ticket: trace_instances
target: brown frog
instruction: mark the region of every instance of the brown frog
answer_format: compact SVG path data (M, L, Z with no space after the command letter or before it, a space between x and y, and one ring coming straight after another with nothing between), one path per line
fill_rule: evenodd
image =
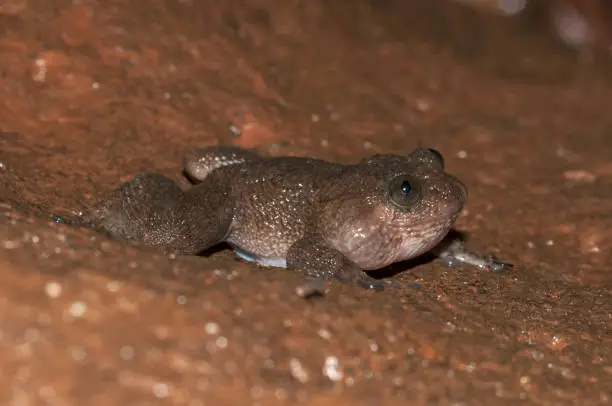
M343 165L315 159L294 157L262 157L253 152L234 147L222 146L193 150L184 159L185 173L198 184L185 191L169 178L158 174L144 173L123 184L108 197L84 212L81 219L85 225L103 231L115 238L139 245L155 248L163 252L190 255L197 254L221 242L226 242L243 258L261 265L296 270L312 276L313 280L297 289L304 297L323 290L323 280L333 278L369 289L382 289L390 282L373 278L363 271L376 270L396 262L411 259L434 249L450 231L467 198L466 188L459 180L444 171L444 159L437 150L420 148L407 155L375 155L353 165ZM468 252L461 241L456 241L437 253L451 267L464 263L495 271L506 269L511 265Z

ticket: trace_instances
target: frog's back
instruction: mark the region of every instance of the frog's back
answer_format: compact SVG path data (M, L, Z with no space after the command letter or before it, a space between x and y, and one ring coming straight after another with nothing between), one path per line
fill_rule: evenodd
M291 188L299 184L308 185L314 190L318 189L323 185L344 171L346 167L342 165L326 161L316 159L296 157L262 157L258 160L231 167L225 169L241 180L241 184L235 186L241 187L244 186L257 185L257 188L263 184L268 188Z
M263 265L284 266L287 252L293 243L302 237L317 210L317 204L322 187L335 179L341 173L346 169L341 165L314 159L294 157L281 157L277 158L265 158L223 169L232 180L232 193L235 204L234 217L227 241L243 258L253 260Z

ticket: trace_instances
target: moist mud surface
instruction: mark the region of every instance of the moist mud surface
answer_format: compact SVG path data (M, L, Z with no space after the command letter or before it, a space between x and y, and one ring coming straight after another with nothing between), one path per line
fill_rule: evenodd
M537 11L511 19L443 1L339 1L275 2L266 0L196 1L86 1L13 0L0 3L0 403L10 405L297 405L502 405L509 404L580 405L612 403L612 88L609 60L588 60L563 46ZM187 184L181 173L181 156L188 148L220 144L241 145L268 155L310 156L348 163L376 153L408 153L418 146L434 147L446 155L447 169L468 185L469 201L456 229L468 233L470 247L516 264L513 270L499 275L469 268L449 269L437 261L397 265L393 277L405 285L402 291L371 292L332 282L326 297L304 301L293 292L306 278L300 274L244 263L224 248L208 256L168 257L149 250L125 246L92 231L52 222L52 214L71 216L141 171L159 172Z

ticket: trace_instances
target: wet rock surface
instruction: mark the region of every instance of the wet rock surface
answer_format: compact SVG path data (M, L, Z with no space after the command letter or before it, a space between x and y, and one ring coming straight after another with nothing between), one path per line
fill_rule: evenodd
M0 8L0 304L0 402L4 404L350 405L391 404L609 404L612 396L612 257L612 117L609 113L612 92L609 61L587 64L566 48L536 19L508 19L443 1L274 2L263 0L220 2L170 1L9 1ZM395 265L389 273L407 286L403 292L370 292L334 283L327 297L306 301L293 294L303 275L243 263L228 250L219 250L206 257L170 257L120 244L88 230L52 222L52 214L71 216L142 170L162 173L186 184L180 172L181 156L189 148L228 143L257 149L261 154L310 156L349 163L375 153L409 151L418 146L435 147L445 155L448 170L467 184L470 200L456 227L468 233L473 250L493 253L515 264L515 269L502 275L470 269L450 270L437 262Z

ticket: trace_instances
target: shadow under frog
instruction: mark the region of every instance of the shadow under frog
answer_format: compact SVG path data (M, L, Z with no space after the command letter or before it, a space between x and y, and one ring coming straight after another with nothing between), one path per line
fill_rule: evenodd
M343 165L315 159L294 157L262 157L251 151L229 146L222 146L193 150L185 155L184 171L196 185L185 191L175 182L160 174L144 173L123 184L103 200L84 211L78 222L129 243L153 248L165 253L196 255L224 241L243 259L265 266L292 269L311 276L312 280L296 289L300 296L324 292L324 281L331 278L356 284L362 288L382 290L392 282L372 278L366 271L375 271L397 262L413 259L432 251L451 267L467 264L498 272L511 266L488 256L480 256L466 250L460 238L443 245L439 244L450 231L467 198L466 188L459 180L444 171L444 159L437 150L420 148L407 155L374 155L354 165Z

